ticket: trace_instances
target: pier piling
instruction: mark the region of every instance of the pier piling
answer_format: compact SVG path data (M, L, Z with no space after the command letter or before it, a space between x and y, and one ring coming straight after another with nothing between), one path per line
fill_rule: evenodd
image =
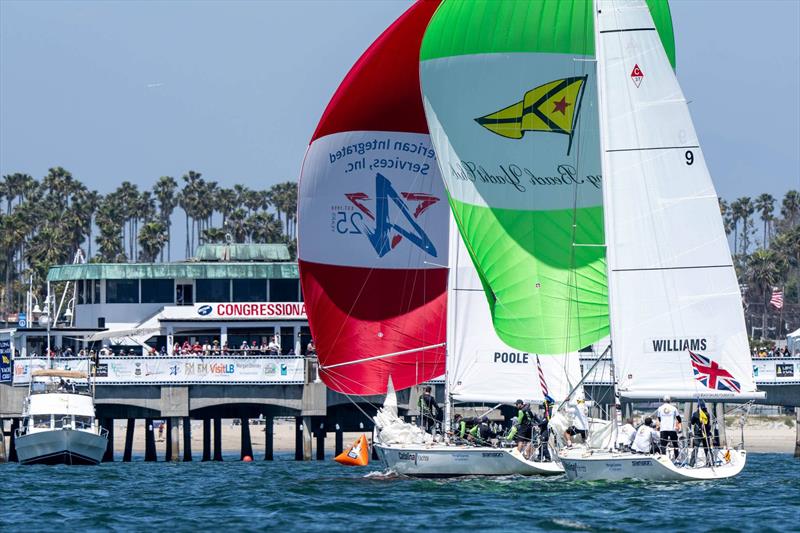
M203 448L202 457L201 461L206 462L211 460L211 420L206 417L203 421Z
M5 463L7 460L5 438L5 420L0 417L0 463Z
M127 420L125 442L123 457L123 462L131 462L132 458L132 451L134 434L135 426L135 419L129 418Z
M795 413L796 421L795 419L796 435L796 442L794 454L794 458L800 458L800 407L795 407Z
M191 437L191 417L183 417L183 435L184 449L183 462L192 462Z
M153 419L147 418L145 421L145 462L153 462L157 461L157 457L155 439L153 424Z
M114 462L114 418L104 418L102 423L102 427L108 431L107 439L108 438L106 450L102 458L102 462Z
M176 417L167 418L167 437L169 445L169 453L167 453L167 460L174 462L180 461L180 418Z
M303 451L303 461L310 461L312 453L312 438L311 417L309 416L302 417Z
M270 416L265 418L265 454L264 459L268 461L274 460L274 444L273 440L274 436L274 418Z
M166 425L166 431L165 452L164 461L171 461L172 455L173 455L172 442L173 426L169 418L164 421Z
M16 431L19 427L20 423L20 419L16 418L12 418L10 433L10 438L8 456L8 462L18 462L18 459L15 440L16 440Z
M243 417L239 420L241 420L241 445L240 458L243 459L246 457L250 457L252 459L253 455L251 438L249 424L249 418Z
M325 441L326 433L324 429L324 423L320 423L319 427L316 434L316 460L320 461L324 461L325 457Z
M295 461L303 461L303 428L302 417L295 417Z
M336 424L335 439L335 456L337 456L343 452L343 432L339 424Z
M221 418L213 418L214 432L214 444L213 461L223 461L222 454L222 422Z

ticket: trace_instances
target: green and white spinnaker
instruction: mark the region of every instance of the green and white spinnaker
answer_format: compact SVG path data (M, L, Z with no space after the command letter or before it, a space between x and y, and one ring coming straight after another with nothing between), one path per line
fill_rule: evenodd
M447 0L440 6L428 26L422 43L420 74L426 117L456 222L478 272L490 306L494 327L499 337L510 346L530 353L557 354L578 350L609 335L608 296L605 257L592 2L582 0L522 1L515 0L471 1ZM648 0L664 48L674 66L674 46L669 9L665 0Z

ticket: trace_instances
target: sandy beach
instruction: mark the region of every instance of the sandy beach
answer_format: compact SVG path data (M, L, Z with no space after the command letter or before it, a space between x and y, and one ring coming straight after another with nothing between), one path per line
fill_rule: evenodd
M758 416L750 418L744 428L743 435L746 449L751 452L762 453L794 453L796 431L792 417L780 416L766 417ZM295 427L293 419L276 419L274 423L274 449L275 453L294 452L295 446ZM241 426L232 424L233 419L224 419L222 426L222 446L225 454L237 454L240 450ZM265 449L264 425L251 424L250 429L254 458L263 457ZM203 430L202 421L192 420L192 454L197 458L202 454ZM123 454L126 425L126 421L118 420L115 425L114 438L115 453L119 455ZM731 417L727 421L727 436L730 445L737 445L742 439L742 432L737 420ZM144 438L144 420L137 420L134 442L134 454L143 454L145 449ZM333 433L329 433L325 440L326 455L330 456L334 452L335 440ZM163 458L166 447L166 429L163 438L159 439L156 431L158 455ZM344 443L345 447L357 439L360 433L344 433ZM182 434L180 443L183 447Z

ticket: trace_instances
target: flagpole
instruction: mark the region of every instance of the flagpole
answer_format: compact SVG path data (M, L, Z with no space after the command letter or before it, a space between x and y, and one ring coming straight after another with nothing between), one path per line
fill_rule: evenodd
M779 337L781 333L783 321L783 310L785 306L785 298L784 301L782 305L781 306L779 316L779 322L778 327L777 336L779 339ZM785 294L785 284L782 288L782 294L786 295Z

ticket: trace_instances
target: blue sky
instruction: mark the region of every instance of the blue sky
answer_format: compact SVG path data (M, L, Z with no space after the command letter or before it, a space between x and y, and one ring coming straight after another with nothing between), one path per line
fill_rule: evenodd
M25 2L0 0L0 173L25 172L41 178L51 166L62 165L90 187L107 193L125 179L149 188L161 174L178 177L191 168L228 187L240 182L252 188L266 188L276 182L297 179L306 145L327 102L348 69L375 37L411 4L406 1L275 1L221 2L211 1ZM763 1L721 1L675 0L671 2L676 33L678 72L719 194L727 199L769 192L778 198L800 183L800 3L795 0Z

